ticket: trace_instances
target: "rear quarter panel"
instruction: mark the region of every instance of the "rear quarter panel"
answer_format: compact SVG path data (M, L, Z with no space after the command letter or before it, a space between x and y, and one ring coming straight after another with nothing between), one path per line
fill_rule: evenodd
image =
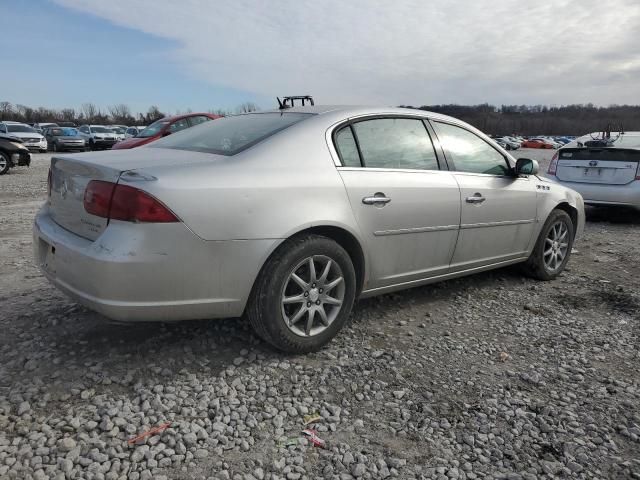
M312 119L296 125L264 142L236 155L227 157L212 155L210 164L190 165L184 168L176 167L145 168L144 172L156 176L158 181L146 183L143 188L167 204L192 231L205 240L285 239L303 229L318 225L340 226L360 238L345 189L329 153L324 137L324 130L304 125Z

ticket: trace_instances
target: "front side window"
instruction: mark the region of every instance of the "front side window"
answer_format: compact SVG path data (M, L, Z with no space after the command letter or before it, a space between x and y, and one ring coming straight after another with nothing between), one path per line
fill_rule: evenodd
M137 136L143 138L147 138L152 137L158 135L169 122L165 120L160 120L153 123L141 131Z
M504 156L477 135L463 128L445 123L433 122L437 136L447 154L447 158L452 161L457 171L474 173L498 175L504 176L510 174L510 169Z
M292 112L290 113L256 113L231 116L217 119L166 137L151 144L149 148L171 148L180 150L197 151L231 156L242 151L295 124L313 116L315 114Z
M421 120L405 118L382 118L362 121L353 124L353 126L362 157L363 167L378 168L435 170L439 168L434 148L425 126Z

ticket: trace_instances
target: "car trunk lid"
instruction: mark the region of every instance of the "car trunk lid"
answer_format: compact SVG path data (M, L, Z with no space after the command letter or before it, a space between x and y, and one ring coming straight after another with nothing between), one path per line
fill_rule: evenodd
M141 148L131 150L111 151L69 155L55 155L51 161L50 195L48 200L49 210L53 220L59 225L75 234L90 240L96 240L108 225L108 219L89 214L84 207L84 195L86 187L91 180L99 180L117 183L124 172L134 171L138 172L157 167L163 167L211 162L214 155L203 153L155 148ZM154 176L145 179L153 182Z
M617 185L627 184L635 180L638 164L640 160L640 150L634 149L581 147L583 148L564 148L559 151L556 177L561 181Z

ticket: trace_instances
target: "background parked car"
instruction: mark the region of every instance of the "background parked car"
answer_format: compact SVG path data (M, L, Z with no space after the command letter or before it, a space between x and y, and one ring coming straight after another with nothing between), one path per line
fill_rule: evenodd
M112 147L116 142L116 136L108 127L101 125L82 125L78 130L81 136L85 139L87 146L90 150L107 149Z
M0 176L8 172L10 168L17 166L29 166L31 161L31 156L27 148L23 145L21 141L9 135L0 133Z
M583 197L586 204L598 206L619 206L630 207L640 210L640 132L611 133L611 137L603 138L601 133L593 133L579 138L560 148L554 155L548 169L547 176L551 179L580 193Z
M507 136L502 136L495 139L500 141L506 146L502 148L504 148L507 150L516 150L520 148L521 146L521 142L519 142L512 138Z
M114 125L109 127L110 130L115 134L116 138L117 141L121 141L125 139L125 135L126 127Z
M48 127L44 133L47 140L49 149L55 152L68 150L83 151L86 149L86 140L81 136L76 128L66 127Z
M38 132L32 127L24 123L4 121L4 122L0 123L0 132L19 139L23 142L24 146L30 150L35 150L43 153L47 151L47 142L43 135Z
M44 122L40 123L33 124L33 128L39 133L43 134L45 129L49 127L59 126L59 124L58 123L48 122Z
M548 149L552 149L556 148L554 145L547 141L542 139L531 139L525 140L522 144L522 148L527 148Z
M126 129L125 134L125 139L131 138L137 136L140 132L146 128L146 126L131 126Z
M133 148L147 144L168 135L191 127L207 121L216 119L221 117L217 115L206 113L193 113L186 115L181 115L163 118L153 123L140 132L135 137L127 139L114 145L112 149L128 149Z

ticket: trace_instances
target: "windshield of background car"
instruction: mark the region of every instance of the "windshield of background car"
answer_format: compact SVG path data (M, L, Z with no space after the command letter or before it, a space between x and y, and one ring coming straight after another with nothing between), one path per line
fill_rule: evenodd
M112 131L104 127L94 126L91 127L91 132L94 133L114 133Z
M119 127L112 127L111 130L115 133L120 134L124 134L125 132L125 130L123 128Z
M137 137L147 138L152 137L160 133L163 129L170 121L158 121L153 123L147 127L139 133L138 133Z
M74 128L70 128L66 127L68 128L62 128L58 129L58 128L52 130L54 136L77 136L79 131Z
M296 123L313 116L315 114L297 113L265 113L249 114L226 117L199 125L172 135L153 143L150 147L159 148L171 148L181 150L196 151L231 156L256 144Z
M8 132L27 133L37 133L35 129L31 127L24 125L14 125L8 124L10 125L6 125Z

